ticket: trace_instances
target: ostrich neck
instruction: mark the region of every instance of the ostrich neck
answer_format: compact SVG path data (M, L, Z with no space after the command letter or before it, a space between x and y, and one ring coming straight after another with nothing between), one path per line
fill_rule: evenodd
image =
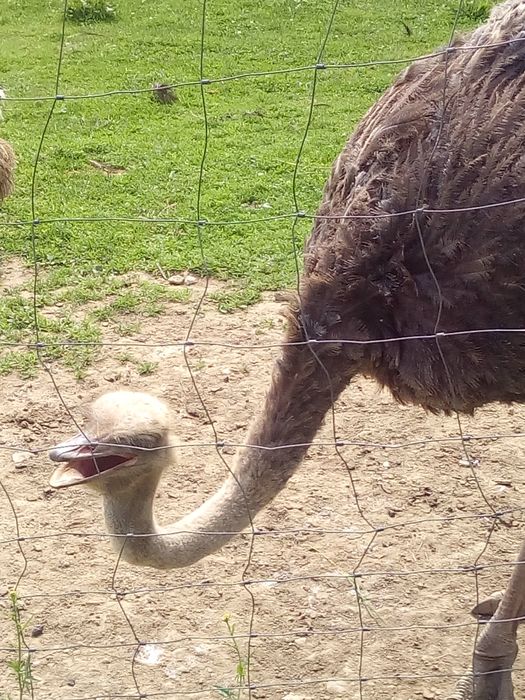
M127 499L105 495L105 512L108 531L120 536L113 539L117 551L122 551L122 557L132 563L166 569L188 566L217 550L236 535L250 525L257 512L272 500L285 485L308 449L307 443L311 442L332 402L348 382L351 372L335 367L329 382L326 372L315 360L310 350L304 347L287 348L282 358L275 364L271 385L259 418L253 423L246 444L253 446L242 448L237 454L231 474L216 493L194 511L173 524L161 527L157 524L153 512L153 501L159 479L145 479L134 485L133 497ZM274 448L293 443L300 446L275 449L260 449L256 446Z

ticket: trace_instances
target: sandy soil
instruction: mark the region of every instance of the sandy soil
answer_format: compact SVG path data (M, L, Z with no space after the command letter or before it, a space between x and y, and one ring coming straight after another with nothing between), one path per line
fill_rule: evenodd
M351 468L358 496L358 509L346 467L331 446L315 446L290 484L255 522L266 533L255 538L249 560L250 536L241 537L217 554L187 570L159 572L121 564L115 574L115 558L105 534L99 499L79 489L56 493L47 486L52 467L45 453L24 457L0 450L0 481L10 496L24 540L18 545L11 504L0 490L0 693L19 697L9 665L16 636L7 594L28 562L19 586L27 640L31 647L37 700L138 697L131 664L138 640L146 643L133 668L143 697L221 698L218 687L235 684L236 657L222 617L228 613L238 635L245 635L253 616L251 664L252 697L276 700L328 700L334 696L370 700L412 700L442 698L468 663L476 628L468 611L478 598L502 587L522 537L520 492L524 484L525 452L522 439L471 441L470 447L481 491L496 510L512 510L496 526L475 482L460 445L453 441L399 448L345 447L341 451ZM127 349L138 360L159 363L152 376L139 376L136 365L119 361L120 348L106 347L84 381L78 383L65 370L53 368L53 377L67 406L80 421L83 405L102 392L119 386L147 390L171 402L177 417L176 431L186 447L180 452L180 466L168 472L155 502L159 521L167 524L200 503L222 480L226 470L215 450L191 445L214 440L212 427L191 382L180 348L166 346ZM196 382L220 440L243 442L249 422L260 407L275 350L232 349L198 346L188 352ZM335 408L338 437L372 443L396 443L458 436L457 420L432 417L415 408L401 408L369 382L360 379L347 390ZM46 448L75 430L48 375L43 372L31 382L12 376L1 379L0 443L32 449ZM278 342L280 335L279 305L269 296L263 303L232 315L222 315L206 303L196 321L193 337L246 345ZM196 306L175 304L165 316L141 321L141 332L131 342L168 342L183 339ZM462 424L468 435L511 434L522 432L525 409L490 406ZM332 427L327 425L317 439L333 440ZM525 682L516 673L517 697L523 696ZM374 527L385 526L374 538L359 509ZM106 326L106 342L118 342L110 326ZM358 597L350 573L360 571ZM247 655L246 637L238 639L240 654ZM477 561L485 566L476 576L469 568ZM223 456L231 462L234 448L224 447ZM264 581L242 586L243 578Z

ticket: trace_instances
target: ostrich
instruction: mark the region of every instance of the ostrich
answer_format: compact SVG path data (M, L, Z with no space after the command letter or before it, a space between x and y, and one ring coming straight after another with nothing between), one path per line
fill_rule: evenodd
M12 193L13 185L13 176L15 164L15 158L13 150L9 144L0 138L0 202Z
M416 404L433 413L469 413L488 402L525 402L525 344L523 333L463 333L443 336L436 333L525 327L524 201L510 202L525 197L525 0L508 0L494 8L486 24L455 42L449 50L409 66L365 116L333 165L305 252L304 270L298 294L288 311L288 327L262 410L252 424L244 448L237 453L232 474L206 503L168 528L158 528L152 513L153 497L161 472L172 456L170 449L143 452L143 448L165 448L170 443L168 411L158 401L140 394L109 394L96 401L84 433L50 451L51 460L61 462L50 481L57 488L86 483L102 494L109 531L126 536L121 556L132 563L164 568L187 566L215 551L251 523L251 518L274 498L297 468L329 409L354 376L363 373L389 389L399 402ZM525 566L517 564L503 597L487 602L493 617L478 639L471 672L458 685L454 699L512 700L511 668L517 654L517 619L525 615ZM525 544L518 560L525 561Z
M15 158L14 153L10 145L5 141L0 138L0 202L10 194L11 194L13 186L13 175L15 164ZM0 121L2 118L1 102L5 99L5 92L0 88Z

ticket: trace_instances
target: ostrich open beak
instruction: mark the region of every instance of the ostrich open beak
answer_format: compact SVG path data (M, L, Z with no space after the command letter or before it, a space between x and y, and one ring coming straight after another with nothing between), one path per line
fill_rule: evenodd
M138 459L129 447L105 444L96 440L91 440L85 435L79 433L72 438L56 446L49 451L49 456L52 461L64 463L56 468L50 478L50 485L55 488L62 488L88 482L96 479L107 472L122 467L132 466Z

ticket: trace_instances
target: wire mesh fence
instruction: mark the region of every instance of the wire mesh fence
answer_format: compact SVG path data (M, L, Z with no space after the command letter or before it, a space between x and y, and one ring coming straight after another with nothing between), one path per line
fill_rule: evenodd
M479 624L467 611L489 593L504 586L517 553L523 509L515 491L522 483L520 468L523 408L487 407L475 418L436 418L394 403L365 381L356 382L337 402L298 475L242 535L195 568L165 573L131 567L112 555L97 503L76 492L60 498L47 484L46 452L71 428L82 428L80 405L112 383L129 386L131 379L112 362L117 352L137 350L160 367L154 376L134 378L134 386L163 394L179 410L176 446L185 469L175 467L164 478L157 507L160 523L169 522L171 512L194 508L231 470L231 454L245 443L246 428L262 401L272 362L282 344L277 302L270 298L233 316L220 316L208 301L217 284L208 270L207 245L214 228L281 222L295 260L298 286L301 272L301 225L316 218L303 204L299 188L301 161L315 114L319 75L331 70L369 69L381 65L402 65L460 51L482 51L508 42L476 46L451 46L463 2L459 2L448 45L438 52L409 58L325 64L325 48L341 3L334 1L319 46L308 66L209 77L206 70L208 0L200 8L199 79L172 83L170 89L198 88L203 128L193 217L40 215L38 201L39 170L57 108L71 100L107 99L150 92L150 88L63 95L61 86L68 4L64 1L54 95L8 96L7 102L42 102L47 109L32 168L29 218L1 222L2 228L30 227L32 251L32 341L3 341L3 349L25 348L35 353L43 371L36 380L3 379L6 425L0 448L7 466L0 482L4 504L0 527L2 575L0 672L6 697L73 700L166 697L321 699L328 698L444 698L468 667ZM173 318L157 317L138 338L107 337L94 341L44 341L38 309L41 279L38 249L41 228L52 223L78 227L102 222L165 226L182 223L193 227L202 277L192 302ZM209 219L202 199L212 131L207 106L211 86L294 73L309 75L310 95L292 175L291 210L273 215L226 220ZM67 348L96 347L98 369L80 386L49 360L48 351L56 346ZM368 341L344 339L342 344L404 342L473 334L524 333L525 328L476 328L450 332L440 330L438 317L432 334ZM434 209L422 205L394 214L367 214L365 218L401 216L418 222L420 215L512 206L525 202L525 196L466 208ZM523 683L519 664L513 669L517 689Z

